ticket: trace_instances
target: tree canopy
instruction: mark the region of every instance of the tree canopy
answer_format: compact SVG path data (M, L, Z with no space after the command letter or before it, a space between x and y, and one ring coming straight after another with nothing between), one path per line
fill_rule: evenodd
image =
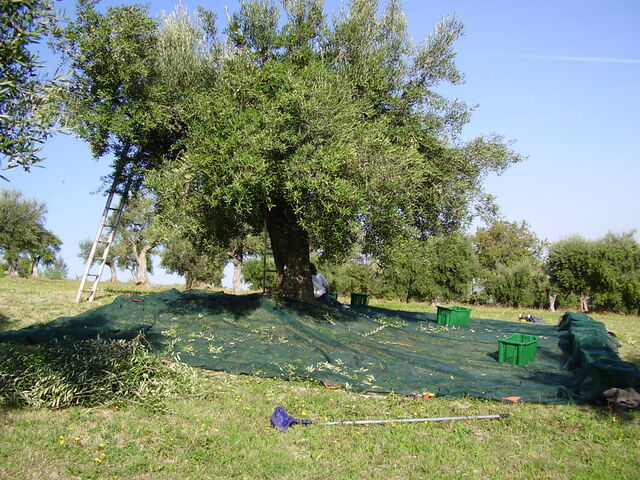
M23 272L28 275L37 275L37 268L41 262L46 265L54 262L56 253L59 251L62 241L45 227L46 213L46 205L33 199L25 199L18 190L1 190L0 195L0 252L8 264L8 274L13 275L18 275L18 266L20 258L28 258L30 262L30 272Z
M411 239L391 244L382 259L382 278L388 292L393 292L408 303L412 299L422 301L447 301L454 298L464 298L470 294L471 282L478 270L477 260L469 239L454 233L453 235L433 235L426 239Z
M540 241L525 221L519 222L511 222L504 220L494 220L486 228L478 228L472 240L481 265L488 270L495 270L500 265L511 267L523 262L536 264L541 262L544 249L546 242Z
M637 295L640 284L640 246L633 237L633 232L618 235L610 233L601 239L593 241L587 240L579 236L573 236L555 243L550 247L548 265L551 281L561 292L580 296L580 311L588 311L589 307L588 301L591 300L597 308L612 310L638 311L640 304Z
M164 247L161 253L161 265L171 273L175 273L185 277L185 285L186 289L190 289L202 284L219 287L224 276L224 267L227 260L227 253L223 250L216 252L202 252L188 240L180 237L170 237L164 241Z
M197 240L226 245L249 227L255 231L267 226L277 271L276 286L284 296L305 300L313 299L308 268L310 250L317 250L327 259L344 257L358 241L364 254L381 255L387 242L399 237L419 238L459 230L487 200L481 189L483 175L501 171L520 158L497 136L463 142L460 131L470 117L470 109L459 101L446 99L434 90L441 82L460 83L463 77L454 64L454 44L464 27L455 17L444 17L429 37L415 46L409 37L406 20L397 1L352 0L330 21L320 0L242 1L222 37L217 35L212 15L202 10L196 19L180 9L156 24L142 7L124 6L98 13L95 1L80 1L77 21L70 23L59 45L68 58L72 73L65 98L67 115L79 134L90 142L96 155L112 149L117 155L116 171L131 167L144 171L147 184L158 192L160 214L168 228Z
M51 123L39 108L43 105L48 83L39 74L39 66L37 56L28 48L54 29L55 21L52 2L48 0L13 0L0 2L0 169L7 169L21 166L28 170L31 165L40 161L38 154L42 143L49 135Z

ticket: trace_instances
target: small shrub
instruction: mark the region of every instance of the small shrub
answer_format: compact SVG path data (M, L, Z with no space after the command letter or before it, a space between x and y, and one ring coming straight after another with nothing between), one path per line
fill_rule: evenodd
M178 362L166 362L150 352L140 337L129 340L107 340L101 338L74 342L54 341L46 344L34 346L0 345L0 404L8 405L58 409L77 405L92 406L133 401L150 407L161 408L163 399L193 392L197 386L196 374L190 367Z

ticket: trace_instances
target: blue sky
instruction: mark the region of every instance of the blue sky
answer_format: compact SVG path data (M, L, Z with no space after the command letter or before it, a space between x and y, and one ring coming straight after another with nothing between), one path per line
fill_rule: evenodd
M636 239L640 240L640 74L640 2L636 0L575 0L559 1L445 0L441 1L405 0L403 4L411 35L416 43L432 32L434 24L445 14L455 14L465 25L465 35L457 44L457 65L465 75L466 84L439 89L449 98L455 97L478 107L465 131L466 139L483 134L497 133L514 142L512 147L526 158L500 176L489 176L485 182L486 191L495 196L503 214L510 221L527 221L539 238L555 241L576 233L593 240L611 231L618 233L636 230ZM1 183L0 188L13 188L48 205L47 227L63 240L62 255L69 268L70 279L82 274L83 265L77 254L79 241L94 236L105 199L102 195L93 193L100 187L100 177L109 171L109 159L94 160L83 142L66 135L57 135L44 146L42 167L27 173L16 170L2 173L12 181ZM226 24L225 5L232 13L239 6L235 0L182 1L192 11L198 4L218 12L219 26ZM176 1L155 1L146 2L153 16L162 10L171 11ZM171 283L179 280L157 269L152 279L157 283ZM75 1L56 2L70 14L74 11ZM325 1L326 10L336 11L341 1ZM117 5L128 2L103 1L102 5ZM45 54L44 58L52 65L54 60Z

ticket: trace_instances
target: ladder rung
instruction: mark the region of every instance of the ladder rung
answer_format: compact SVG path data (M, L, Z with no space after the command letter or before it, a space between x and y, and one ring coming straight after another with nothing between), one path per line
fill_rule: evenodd
M113 237L118 226L120 216L125 209L130 186L133 180L130 173L123 179L119 177L114 179L110 189L99 227L99 232L96 237L106 237L106 239L97 238L92 245L92 249L94 253L87 261L86 270L82 279L77 296L76 301L79 302L81 297L81 293L90 293L88 300L92 300L100 280L100 274L89 273L96 263L100 263L99 272L101 272L106 262L107 258L105 254L109 247L113 242ZM95 249L98 244L104 245L104 252L101 257L95 257ZM89 277L93 283L92 289L83 289L85 282ZM107 217L106 212L117 212L115 215ZM111 229L108 231L103 236L103 229ZM121 180L126 180L126 184L120 184ZM109 223L113 220L113 224Z

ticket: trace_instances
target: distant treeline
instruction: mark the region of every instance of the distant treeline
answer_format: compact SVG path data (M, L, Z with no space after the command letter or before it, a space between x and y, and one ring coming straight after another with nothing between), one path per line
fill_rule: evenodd
M632 233L609 234L599 240L587 240L577 235L549 244L538 239L525 222L496 221L487 228L481 228L473 235L433 236L425 240L406 241L399 245L387 248L385 255L377 259L356 255L341 264L320 264L321 270L340 294L347 295L352 292L365 293L377 298L435 302L461 302L475 304L497 304L514 307L615 311L636 314L640 308L640 247ZM255 258L244 262L243 272L244 280L257 288L262 286L263 260Z

